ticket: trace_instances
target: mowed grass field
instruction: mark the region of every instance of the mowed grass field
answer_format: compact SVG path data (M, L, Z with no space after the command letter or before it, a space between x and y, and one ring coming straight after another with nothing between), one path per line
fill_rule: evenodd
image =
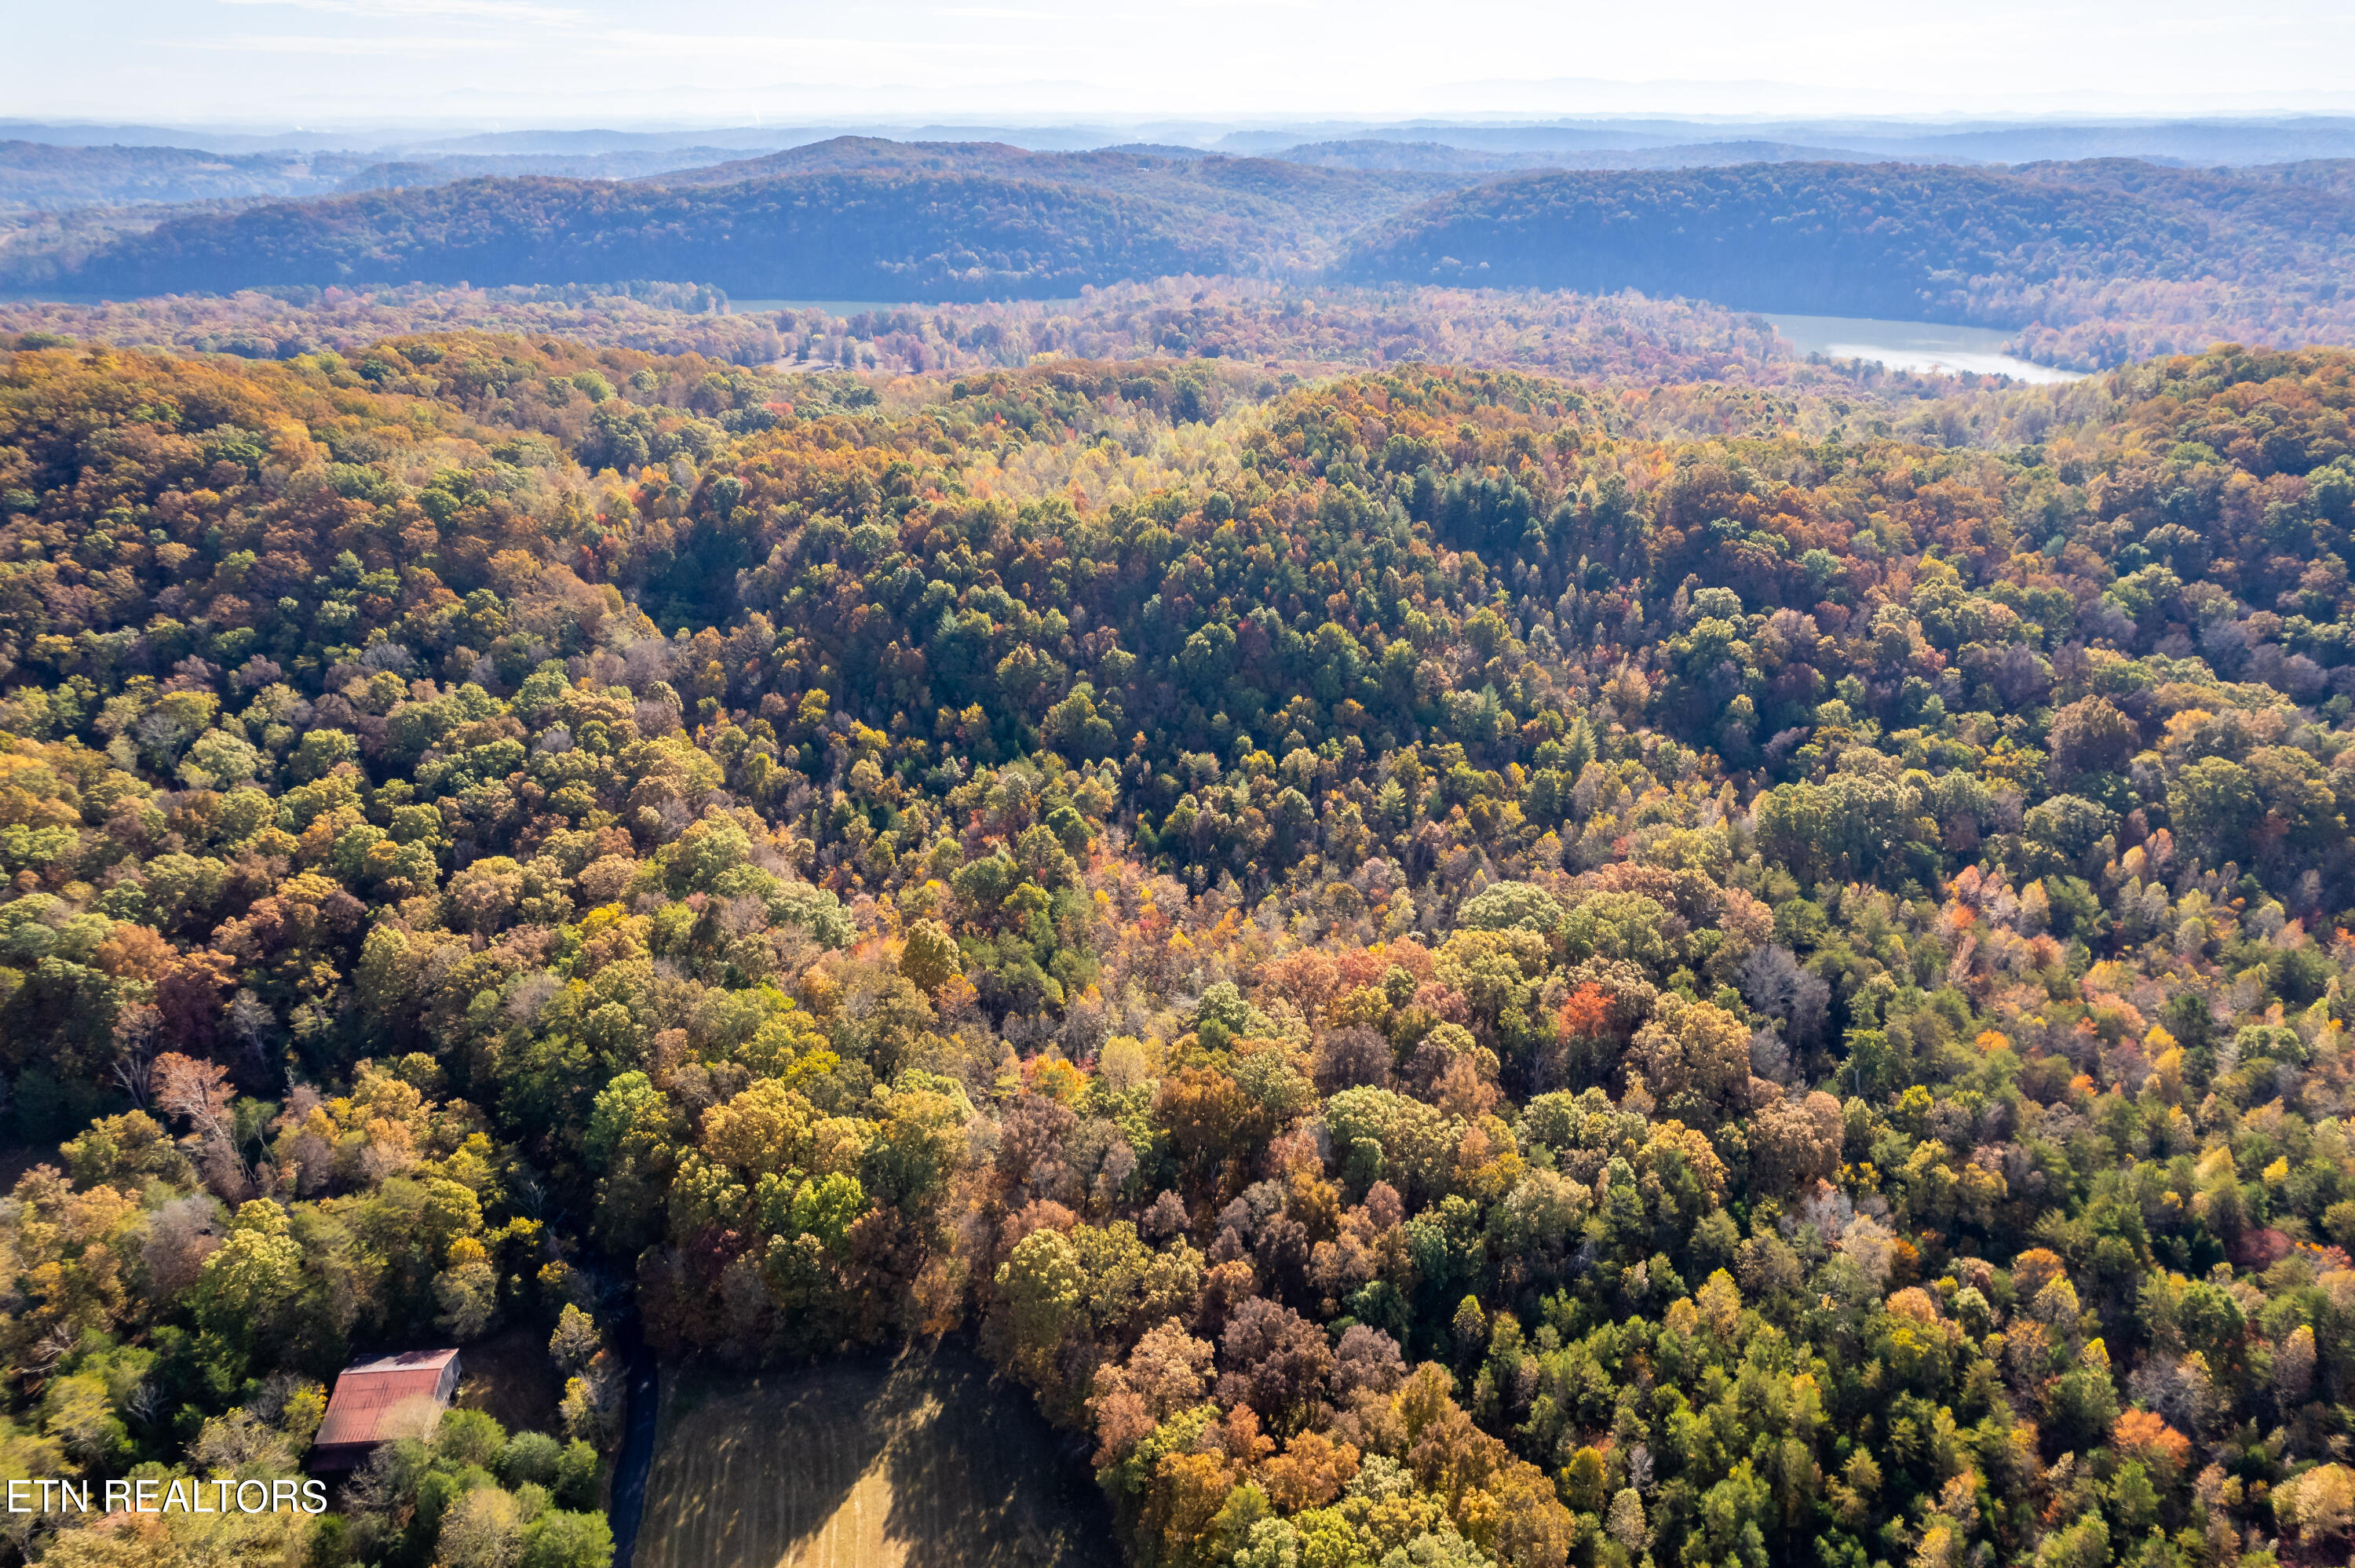
M1063 1450L1022 1389L990 1378L988 1368L967 1351L949 1346L801 1370L741 1375L709 1367L666 1369L661 1428L635 1555L636 1568L1082 1568L1117 1562L1103 1505L1083 1464Z

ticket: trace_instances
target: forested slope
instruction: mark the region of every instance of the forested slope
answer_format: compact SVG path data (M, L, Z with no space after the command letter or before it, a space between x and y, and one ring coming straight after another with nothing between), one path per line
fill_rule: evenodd
M0 143L0 214L160 202L176 204L230 198L324 195L346 190L400 187L494 175L549 175L612 179L635 178L686 167L703 167L735 155L721 148L688 147L580 153L463 154L425 149L402 156L366 151L273 152L237 154L167 145L62 145L13 139Z
M1731 308L1989 323L2019 329L2028 355L2080 369L2235 340L2286 346L2355 341L2355 303L2340 283L2355 256L2355 204L2339 163L2199 172L2115 159L2003 169L1779 161L1708 167L1508 175L1319 166L1284 158L1163 157L1142 152L1035 153L991 143L910 143L846 137L626 185L552 178L479 179L216 211L91 214L32 225L7 238L0 285L115 297L295 286L601 286L633 278L691 281L741 297L940 302L1071 297L1084 288L1182 275L1380 286L1527 289L1705 300ZM1697 148L1706 164L1749 154ZM1756 155L1786 161L1795 149L1758 147Z
M293 285L608 283L628 278L693 280L746 297L945 300L1071 296L1083 287L1181 273L1287 274L1322 264L1348 232L1464 181L1441 175L1315 169L1277 160L1214 158L1178 162L1133 153L1039 154L989 143L911 143L850 137L626 185L553 178L451 179L424 167L383 176L395 188L214 214L172 215L159 226L97 245L20 260L11 282L120 296Z
M876 137L841 136L774 153L653 176L650 182L674 187L735 184L779 175L888 170L967 173L1149 194L1210 189L1282 196L1305 207L1353 204L1362 223L1369 207L1376 211L1462 185L1477 175L1455 170L1419 170L1403 164L1379 164L1364 171L1304 169L1304 159L1236 157L1186 150L1183 157L1150 148L1108 148L1082 152L1033 151L996 143L898 142Z
M2355 252L2355 205L2312 166L2296 185L2263 171L2182 172L2125 159L1998 170L1891 164L1781 164L1655 174L1550 172L1501 179L1428 202L1356 236L1334 272L1339 278L1692 295L1746 309L2042 327L2030 346L2062 363L2107 363L2150 349L2155 329L2189 327L2198 346L2228 335L2258 335L2274 342L2347 341L2350 327L2339 285Z
M549 178L466 180L431 187L374 192L175 220L145 234L123 238L44 280L54 288L118 296L284 285L397 283L554 284L642 278L691 278L744 297L936 299L1071 296L1082 286L1175 272L1248 271L1263 238L1251 221L1102 191L972 175L848 174L778 178L691 191Z
M1737 396L1709 386L1609 397L1516 375L1410 366L1288 389L1241 366L1065 363L891 390L535 340L443 334L275 364L20 348L0 368L1 1048L16 1137L51 1147L0 1213L10 1468L276 1474L298 1460L324 1377L353 1349L552 1331L578 1450L457 1421L389 1451L334 1518L238 1545L240 1562L603 1562L581 1455L611 1436L613 1376L599 1337L632 1304L659 1347L750 1363L961 1331L1087 1442L1138 1563L2307 1563L2346 1550L2355 1319L2355 1153L2346 1134L2354 686L2355 357L2225 351L2122 370L2098 390L2007 395L2033 443L1944 450L1882 437L1653 438L1657 405ZM142 1562L238 1526L181 1515L45 1536L48 1563Z
M1241 158L1209 154L1176 158L1152 152L1111 148L1087 152L1033 152L996 143L892 142L885 139L845 136L774 154L659 176L658 183L672 187L732 184L780 175L888 170L966 173L1124 193L1252 220L1266 228L1269 262L1322 261L1321 251L1365 224L1433 196L1459 188L1481 177L1476 173L1416 169L1394 164L1358 169L1316 166L1290 157Z
M58 146L11 139L0 143L0 213L138 202L187 202L223 197L310 195L330 191L370 161L358 154L277 153L226 154L180 146Z

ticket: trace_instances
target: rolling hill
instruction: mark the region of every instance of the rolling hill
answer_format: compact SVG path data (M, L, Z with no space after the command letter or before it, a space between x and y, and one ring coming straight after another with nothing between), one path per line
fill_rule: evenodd
M0 140L0 216L62 212L121 206L321 196L355 191L444 184L474 177L545 175L603 180L636 178L739 156L732 149L703 146L639 148L604 151L478 154L425 150L390 156L381 152L277 150L232 153L170 145L77 145Z
M1869 404L1734 386L1593 387L1414 360L1303 385L1233 361L1050 362L890 387L516 334L428 332L279 363L0 338L0 1160L11 1167L0 1325L5 1452L104 1481L206 1467L298 1474L336 1370L383 1345L456 1344L513 1397L447 1414L340 1489L337 1514L53 1524L49 1565L294 1563L664 1568L1283 1565L1859 1564L1923 1541L1914 1562L2183 1568L2278 1529L2293 1568L2336 1560L2355 1479L2333 1447L2355 1364L2355 1170L2347 1033L2355 990L2355 355L2217 350L2064 388L1987 389L1893 430ZM652 1436L628 1314L674 1372L646 1485L598 1506L628 1378L631 1433Z
M861 173L762 179L706 190L541 178L484 180L261 207L172 223L105 247L53 280L58 288L115 296L233 290L258 286L470 281L478 285L581 282L634 277L698 278L740 296L893 299L1065 296L1085 285L1187 271L1246 271L1270 240L1258 226L1230 219L1223 226L1161 202L1076 187L964 175Z
M2330 279L2346 267L2355 207L2326 189L2121 161L2005 170L1819 163L1651 172L1550 172L1508 178L1439 197L1355 236L1333 275L1356 281L1439 282L1702 296L1741 308L2008 324L2080 318L2085 287L2131 281L2249 285L2287 291Z
M741 298L934 302L1070 297L1084 287L1185 274L1350 285L1526 288L1704 299L1738 308L2019 327L2037 356L2081 369L2224 339L2286 344L2355 342L2355 307L2339 284L2355 256L2355 164L2332 160L2243 170L2191 170L2118 158L2002 168L1846 162L1847 152L1760 143L1578 152L1580 161L1627 164L1688 156L1696 167L1497 170L1526 153L1365 141L1299 146L1278 157L1173 157L1143 149L1037 153L1000 143L908 142L848 136L621 183L539 176L437 181L434 170L394 171L408 187L157 214L133 207L55 233L27 231L0 253L0 288L118 298L285 286L584 285L625 279L694 281Z
M1331 167L1292 157L1171 156L1167 149L1112 148L1083 152L1035 152L997 143L902 143L870 137L843 136L772 154L655 176L647 182L671 188L709 187L780 176L890 171L968 175L1107 191L1164 203L1194 215L1188 222L1241 220L1263 228L1273 265L1321 264L1338 243L1369 223L1493 176L1494 170L1474 163L1454 169L1404 163Z
M432 168L394 165L399 187L179 217L7 279L9 284L113 297L292 285L435 283L566 284L634 278L694 279L740 296L902 301L1068 296L1082 287L1184 272L1298 275L1329 262L1349 233L1476 178L1463 175L1319 169L1277 160L1217 157L1181 161L1134 152L1035 153L995 143L909 143L847 136L774 154L621 184L546 177L437 180Z
M60 210L94 205L135 202L187 202L256 196L293 196L327 193L372 160L356 154L283 152L229 154L176 146L60 146L20 140L0 141L0 214Z

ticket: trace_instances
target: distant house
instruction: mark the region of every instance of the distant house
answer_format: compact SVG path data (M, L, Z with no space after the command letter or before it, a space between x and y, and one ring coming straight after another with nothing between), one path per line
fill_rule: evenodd
M458 1384L460 1352L455 1349L410 1351L354 1363L340 1374L314 1445L310 1467L314 1471L349 1470L362 1464L379 1444L398 1437L427 1435L451 1404Z

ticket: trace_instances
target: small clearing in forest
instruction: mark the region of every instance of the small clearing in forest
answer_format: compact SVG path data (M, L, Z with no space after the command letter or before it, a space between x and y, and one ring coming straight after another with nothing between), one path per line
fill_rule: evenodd
M698 1366L666 1372L662 1428L635 1557L638 1568L1075 1568L1114 1558L1102 1502L1081 1465L1062 1450L1024 1392L992 1379L986 1365L964 1351L948 1347L879 1359L745 1375Z

